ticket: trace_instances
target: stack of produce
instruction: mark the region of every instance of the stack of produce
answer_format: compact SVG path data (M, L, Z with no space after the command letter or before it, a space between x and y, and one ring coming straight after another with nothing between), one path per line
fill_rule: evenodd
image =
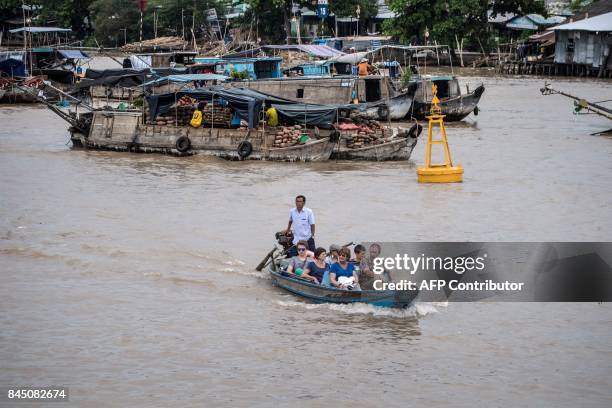
M192 103L194 101L186 95L177 101L177 105L169 111L161 115L158 115L155 121L151 121L147 112L147 123L155 125L172 125L185 126L189 125L197 105ZM203 118L204 126L208 127L212 124L215 126L229 127L231 123L232 112L230 108L215 105L213 110L212 104L207 104L203 112Z
M185 126L189 125L195 109L195 105L187 105L185 106L178 106L163 114L157 116L156 120L151 121L148 112L147 115L147 123L155 125L172 125Z
M346 144L348 148L360 148L384 143L388 140L392 133L390 129L382 127L377 121L369 121L366 123L359 125L359 129L355 131L351 131L344 135L346 139Z
M279 148L292 146L298 143L298 140L301 134L305 133L303 127L300 125L296 125L292 126L278 126L273 130L271 130L271 134L275 134L275 138L273 146Z
M216 105L213 107L211 104L207 104L203 112L203 118L204 122L208 127L211 123L215 126L219 126L230 127L231 122L232 112L231 108L227 107L223 107Z

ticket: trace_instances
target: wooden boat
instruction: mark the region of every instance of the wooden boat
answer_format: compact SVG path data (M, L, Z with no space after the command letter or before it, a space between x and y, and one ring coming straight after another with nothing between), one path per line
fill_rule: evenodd
M71 138L74 146L102 150L108 150L185 155L200 154L211 155L232 160L244 160L303 161L324 161L330 158L334 145L328 137L288 147L279 148L272 147L275 135L268 133L263 129L194 128L187 126L141 124L142 112L93 111L89 129L71 127Z
M275 267L269 266L269 272L273 284L296 295L317 303L329 303L344 304L365 303L380 307L403 308L410 306L418 294L418 291L365 290L351 290L325 287L282 271L275 271Z
M460 121L471 113L478 114L477 106L485 89L483 85L478 86L474 91L462 95L457 78L453 76L427 76L417 80L418 87L415 93L412 111L412 117L418 120L426 120L426 116L430 114L432 97L431 90L432 85L435 84L438 89L439 105L442 110L442 114L446 116L444 121Z
M402 134L397 136L388 142L359 148L338 147L332 152L331 159L350 160L379 161L402 161L409 160L412 152L418 141L417 137L410 137L406 134Z
M239 87L251 89L267 94L281 96L286 99L301 103L326 104L350 104L356 99L361 103L365 103L369 106L363 114L366 117L379 120L403 120L410 111L416 86L410 86L405 90L399 90L389 77L377 75L370 75L360 77L348 76L296 77L263 79L244 81L232 81L224 83L223 87Z

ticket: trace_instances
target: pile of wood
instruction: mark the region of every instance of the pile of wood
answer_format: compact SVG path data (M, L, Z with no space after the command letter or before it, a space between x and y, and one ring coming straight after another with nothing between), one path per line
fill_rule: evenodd
M305 131L301 125L295 125L293 126L278 126L274 128L270 128L270 133L275 135L273 147L280 148L292 146L298 143L299 138Z
M182 50L186 48L188 44L181 37L171 36L160 37L140 42L135 42L124 45L121 49L126 52L141 52L139 51L148 52L153 51Z
M388 141L392 133L391 129L381 126L377 121L368 121L367 124L363 124L359 125L359 129L355 131L351 131L347 134L344 135L347 147L355 149L384 143Z

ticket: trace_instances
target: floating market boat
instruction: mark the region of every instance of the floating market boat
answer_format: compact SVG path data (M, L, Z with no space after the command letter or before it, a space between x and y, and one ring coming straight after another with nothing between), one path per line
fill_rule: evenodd
M280 148L273 147L274 135L264 129L194 128L189 126L157 125L140 123L143 115L139 112L95 111L92 117L89 132L73 128L71 138L74 146L93 149L183 155L201 154L210 155L232 160L242 160L246 159L284 161L324 161L329 159L334 146L329 137L318 139L312 139L306 143Z
M365 303L380 307L403 308L410 306L418 295L418 291L365 290L351 290L328 287L313 283L307 280L281 270L274 262L270 265L268 270L273 284L296 295L316 303L329 303L344 304Z
M404 130L385 127L374 121L366 121L370 126L362 125L353 136L347 131L343 133L341 127L351 124L351 113L364 107L358 104L336 105L321 105L301 104L248 89L217 87L192 90L146 96L143 110L125 109L95 109L84 102L66 93L60 94L65 99L57 104L50 103L43 96L39 99L63 119L70 123L71 138L74 146L94 149L139 152L152 152L181 155L206 154L234 160L319 161L329 160L341 137L353 140L349 148L365 147L369 144L377 144L383 147L369 151L371 160L391 160L408 158L414 143L392 143L393 149L387 148L386 142L391 142L395 136L403 140L407 138ZM264 104L271 105L277 109L280 124L272 127L262 120ZM205 102L202 112L202 126L193 128L189 123L199 102ZM76 108L74 112L67 112L63 109L73 104ZM355 158L368 159L362 151L355 154ZM89 111L77 113L79 105Z
M273 95L278 95L289 100L300 103L325 104L349 104L356 101L360 103L368 104L367 117L379 120L401 120L409 116L416 85L412 85L403 90L399 90L395 83L388 76L374 75L367 76L338 76L273 78L242 81L228 81L223 86L247 88L263 93Z
M426 116L430 115L432 95L431 91L433 83L437 86L438 92L439 104L446 121L460 121L471 113L478 114L478 110L477 106L485 89L482 84L472 91L462 95L457 76L422 76L416 79L417 89L414 95L413 107L411 111L412 117L418 120L426 120Z
M331 156L332 159L351 160L380 161L400 161L409 160L412 152L418 141L417 136L412 136L407 132L400 134L389 141L379 144L375 144L368 146L353 148L349 148L344 146L334 149Z

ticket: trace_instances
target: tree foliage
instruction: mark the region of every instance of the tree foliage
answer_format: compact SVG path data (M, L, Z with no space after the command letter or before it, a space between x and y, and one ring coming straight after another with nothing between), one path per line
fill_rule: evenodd
M534 13L545 14L544 2L535 0L505 0L492 2L488 0L389 0L389 8L397 13L397 17L386 21L384 26L387 33L396 37L403 42L417 44L424 44L426 40L425 33L429 32L429 43L436 41L440 44L454 44L456 40L465 39L469 43L486 48L491 36L487 22L489 11L492 16L506 13L523 14Z
M369 18L376 15L378 10L376 0L329 0L330 12L339 17L357 17L356 9L358 5L360 9L359 19L362 20Z

